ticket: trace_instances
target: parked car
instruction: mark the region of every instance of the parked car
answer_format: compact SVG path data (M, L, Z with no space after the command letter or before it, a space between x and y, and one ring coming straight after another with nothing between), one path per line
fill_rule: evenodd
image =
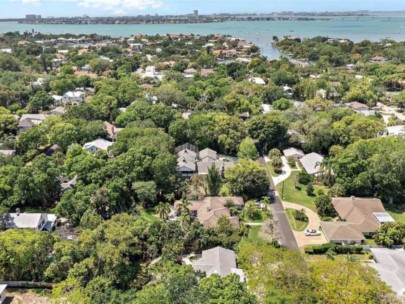
M315 229L306 229L305 231L305 235L308 236L317 236L321 235L321 232Z

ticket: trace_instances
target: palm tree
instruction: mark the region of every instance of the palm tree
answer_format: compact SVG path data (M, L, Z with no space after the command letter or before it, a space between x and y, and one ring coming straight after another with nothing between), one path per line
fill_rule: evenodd
M165 195L165 199L170 203L174 202L175 198L175 194L173 193L169 193Z
M171 207L169 203L165 203L161 202L155 207L155 210L158 214L161 219L166 220L167 220L171 210Z
M179 218L180 219L180 223L183 230L187 230L185 229L188 228L191 222L191 219L189 215L190 214L182 213Z
M189 214L189 211L188 206L192 205L191 204L191 203L188 199L184 198L183 198L179 204L177 205L178 211L179 209L182 214L184 213L185 214Z
M327 184L330 185L331 185L332 180L333 176L332 172L331 163L329 159L325 158L324 160L316 163L314 167L318 169L319 176L320 175L324 181L326 177Z

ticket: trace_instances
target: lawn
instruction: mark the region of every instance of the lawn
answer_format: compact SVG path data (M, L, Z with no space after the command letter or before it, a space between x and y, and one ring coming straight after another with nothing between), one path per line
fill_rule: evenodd
M279 176L281 174L276 173L273 166L271 162L266 163L268 164L268 167L270 171L272 176L275 177Z
M313 262L323 261L328 260L327 256L325 255L311 255L305 254L305 257L308 261ZM351 254L350 256L355 258L356 259L360 262L365 263L370 262L370 255L369 253L366 253L362 254ZM342 261L343 260L344 261L348 259L348 255L346 254L340 254L334 256L334 260Z
M306 221L301 221L297 220L294 218L294 214L295 210L293 209L288 208L285 210L289 222L292 229L296 231L304 231L308 224L308 220Z
M385 204L384 206L385 208L395 221L399 223L405 224L405 211L397 209L395 207Z
M143 218L147 221L151 223L155 222L160 220L160 218L154 215L152 210L144 210L143 212L142 210L140 214L142 218Z
M300 171L293 171L288 179L284 183L284 192L283 189L283 183L277 185L277 189L282 199L288 202L295 203L306 207L316 212L316 208L314 203L316 196L308 196L306 192L306 186L298 183L298 190L295 185L296 178ZM315 194L320 188L325 190L327 188L316 185L314 186Z
M259 233L262 227L260 226L251 226L249 230L248 236L247 239L252 242L262 242L263 240L264 239L260 238Z

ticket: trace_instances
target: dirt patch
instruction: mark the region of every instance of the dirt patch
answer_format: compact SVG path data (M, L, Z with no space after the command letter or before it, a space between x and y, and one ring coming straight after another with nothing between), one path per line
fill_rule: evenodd
M41 295L29 290L14 290L16 291L6 292L6 299L4 303L5 304L50 304L52 303L50 298L46 296Z

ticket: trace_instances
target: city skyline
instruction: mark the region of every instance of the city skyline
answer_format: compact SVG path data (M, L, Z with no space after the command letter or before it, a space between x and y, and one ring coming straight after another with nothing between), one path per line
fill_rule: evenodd
M394 0L380 1L366 0L354 2L350 0L306 0L302 1L296 0L286 0L281 3L271 0L256 0L254 6L249 2L242 0L231 1L229 0L208 0L203 2L194 0L3 0L2 9L0 13L0 18L22 18L28 14L36 14L44 17L77 16L85 15L96 16L155 14L163 15L170 14L192 14L194 10L198 10L200 14L227 13L266 13L284 11L348 11L363 10L378 11L382 10L387 11L396 11L405 10L405 0Z

